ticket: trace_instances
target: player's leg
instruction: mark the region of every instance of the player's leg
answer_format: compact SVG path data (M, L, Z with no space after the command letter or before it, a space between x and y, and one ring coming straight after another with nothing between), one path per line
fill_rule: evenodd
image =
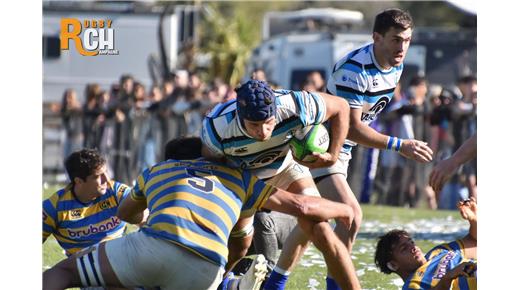
M314 244L323 254L328 269L341 289L361 289L351 257L345 246L339 239L334 232L331 227L327 222L316 222L308 220L304 218L299 218L298 222L300 226Z
M292 230L287 238L284 242L280 256L277 263L277 267L288 271L292 271L303 255L310 242L302 229L297 226L295 226ZM320 195L311 177L305 177L295 181L288 187L287 191L300 194L318 196Z
M43 290L53 290L64 289L72 287L89 287L106 286L123 287L114 272L106 256L105 247L105 243L91 247L64 260L43 273Z
M321 179L317 184L319 192L322 193L322 197L338 202L344 203L350 206L353 210L354 217L351 225L348 229L343 223L336 223L335 231L341 241L343 241L349 252L352 252L353 245L356 237L359 231L362 220L362 209L355 195L347 182L346 177L342 174L332 174Z
M350 206L353 211L353 221L351 225L347 226L342 223L336 223L335 232L351 254L353 245L358 232L359 232L362 219L362 210L356 197L347 182L347 177L348 165L351 157L350 153L342 153L335 164L333 166L326 168L319 168L311 171L320 193L321 193L322 197L335 201L344 203ZM329 269L326 279L327 290L334 290L339 289L339 286L334 279L333 279Z
M295 226L285 241L276 266L265 284L264 289L284 289L286 283L291 272L300 260L310 242L300 227ZM309 195L319 196L319 193L306 167L302 167L299 165L295 167L300 170L307 171L308 175L292 182L286 190L290 192Z
M304 232L296 225L291 231L288 237L283 243L282 250L276 266L264 285L264 289L284 289L286 283L292 270L296 265L307 248L309 241ZM319 196L318 190L312 179L309 169L293 161L285 170L267 182L270 184L293 193L309 195Z

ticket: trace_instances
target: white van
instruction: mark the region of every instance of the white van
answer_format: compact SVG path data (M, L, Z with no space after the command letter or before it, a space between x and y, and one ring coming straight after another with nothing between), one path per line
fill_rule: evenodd
M72 88L76 90L81 101L83 100L85 86L89 83L99 83L103 89L108 90L111 84L117 83L122 74L130 74L148 88L153 83L152 74L161 67L160 49L158 35L162 7L154 6L136 7L131 3L106 3L76 2L66 3L48 1L43 4L43 103L59 101L66 88ZM84 56L79 53L73 40L69 40L69 50L60 50L60 42L61 20L65 18L78 19L84 26L84 21L99 20L110 20L114 35L114 48L119 54L111 55ZM174 68L177 62L178 52L183 42L194 35L194 24L197 20L196 7L177 5L166 14L162 24L165 53L167 57L166 61L169 68ZM84 36L85 26L80 35Z

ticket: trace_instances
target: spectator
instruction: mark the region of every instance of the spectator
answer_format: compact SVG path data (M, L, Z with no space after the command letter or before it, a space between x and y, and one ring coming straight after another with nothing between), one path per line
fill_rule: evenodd
M268 82L268 81L265 74L264 70L260 68L255 68L257 69L254 69L251 75L251 79L260 80L260 81L264 81Z
M315 88L315 91L321 92L325 92L325 86L326 84L324 79L322 75L319 71L314 71L307 75L306 80L309 84Z
M84 146L86 148L96 148L96 135L95 131L97 131L96 120L100 113L97 103L97 96L101 93L101 88L99 84L94 83L92 84L87 84L85 91L85 102L83 106L83 124Z
M81 106L77 98L76 91L72 89L68 89L63 93L61 108L60 113L65 133L64 152L64 159L69 156L73 152L79 150L83 144L82 119L82 115Z
M115 177L123 182L129 183L134 178L131 172L132 160L132 126L133 128L132 118L130 114L135 98L133 91L134 87L134 80L132 76L128 75L123 75L120 79L120 88L119 95L113 104L112 111L114 111L114 149L113 153L114 159L114 173Z

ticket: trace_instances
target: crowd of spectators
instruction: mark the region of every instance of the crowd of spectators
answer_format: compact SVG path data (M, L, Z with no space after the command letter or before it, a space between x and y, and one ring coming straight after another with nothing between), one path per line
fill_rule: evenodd
M68 89L64 92L60 110L63 128L66 137L63 146L63 157L80 148L97 148L110 158L109 170L118 181L131 184L134 176L160 159L162 147L166 141L179 136L198 136L204 114L215 104L235 98L235 91L229 85L218 79L210 83L203 82L198 74L180 70L160 84L147 87L130 75L122 75L118 84L113 84L109 90L104 90L97 84L88 84L85 89L83 105L78 99L78 92ZM468 138L476 132L477 79L471 75L459 78L457 85L449 88L429 83L426 77L415 76L409 83L398 85L393 99L373 125L382 133L403 138L412 138L426 141L435 153L435 161L427 165L412 162L394 152L358 147L353 154L363 157L352 159L357 161L349 167L349 182L361 192L360 202L415 207L424 204L430 208L455 208L459 197L476 196L476 161L466 165L452 179L442 192L437 194L428 186L427 178L435 162L448 157ZM324 91L326 82L320 72L311 72L301 85L301 89L312 91ZM263 70L255 70L251 77L266 80Z
M96 148L110 157L109 170L117 180L131 184L133 178L145 168L154 164L163 156L162 148L165 142L178 136L198 136L204 114L215 104L233 98L235 93L230 87L219 79L210 84L203 83L197 74L191 74L186 71L178 71L159 85L154 85L148 88L130 75L122 75L118 84L113 84L108 91L102 89L99 84L88 84L85 89L83 105L78 99L78 92L68 89L64 92L60 112L65 138L63 146L63 157L67 156L72 152L81 148Z

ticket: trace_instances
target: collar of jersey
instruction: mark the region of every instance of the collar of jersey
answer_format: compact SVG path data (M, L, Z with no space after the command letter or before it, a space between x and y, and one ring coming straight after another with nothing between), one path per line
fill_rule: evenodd
M381 67L378 63L375 56L374 51L374 44L372 43L369 48L370 55L372 60L374 64L378 70L384 73L386 73L390 72L393 68L394 67L390 67L390 68L386 70Z

